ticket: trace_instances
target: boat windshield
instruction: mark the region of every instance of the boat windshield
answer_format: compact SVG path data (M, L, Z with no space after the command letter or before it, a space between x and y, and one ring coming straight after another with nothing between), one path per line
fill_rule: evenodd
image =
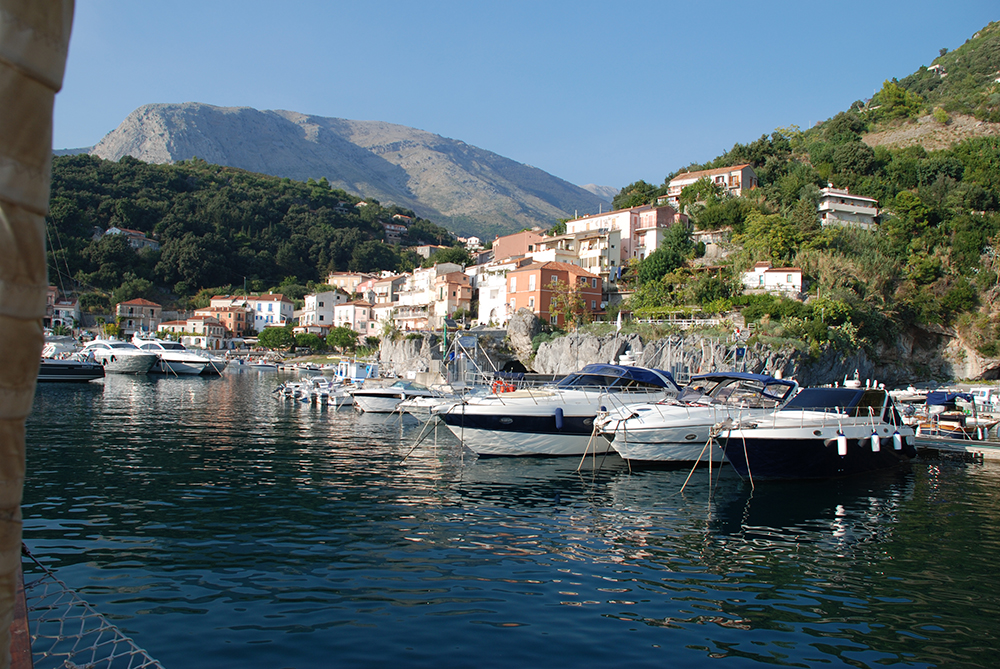
M140 350L136 346L130 343L124 342L109 342L108 345L110 348L119 349L123 349Z
M555 384L557 388L565 389L598 388L611 392L661 390L671 385L672 379L668 373L641 368L615 365L605 365L595 364L585 366L582 370L569 375Z
M427 386L411 381L398 381L389 386L392 388L396 388L414 390L428 390Z
M756 408L774 408L787 399L796 390L797 384L764 376L752 375L745 375L728 377L724 376L709 377L702 379L695 378L685 392L689 390L700 393L715 403L724 403Z
M183 345L175 342L160 342L161 347L166 350L176 350L185 351L186 349Z
M797 410L839 412L855 417L881 416L886 403L887 394L884 390L878 389L830 388L804 388L784 407L782 411Z

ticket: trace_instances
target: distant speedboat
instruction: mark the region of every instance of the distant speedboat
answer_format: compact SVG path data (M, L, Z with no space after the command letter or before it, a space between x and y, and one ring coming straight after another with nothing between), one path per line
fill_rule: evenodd
M891 468L916 456L914 430L905 423L892 397L882 388L805 388L781 409L769 414L737 422L719 433L726 458L740 475L755 480L821 479L841 477Z
M88 343L79 354L81 358L88 361L92 360L101 364L107 373L147 374L158 360L158 356L154 353L141 350L131 343L117 340L98 339Z
M765 375L741 372L719 372L693 376L689 385L677 397L644 404L628 404L614 409L598 417L597 428L624 460L639 463L688 463L712 460L721 463L724 459L721 447L706 449L713 428L727 419L739 421L770 413L779 408L794 395L799 386L796 382Z
M37 379L38 382L87 382L105 377L105 368L97 362L89 362L72 359L57 359L41 358Z

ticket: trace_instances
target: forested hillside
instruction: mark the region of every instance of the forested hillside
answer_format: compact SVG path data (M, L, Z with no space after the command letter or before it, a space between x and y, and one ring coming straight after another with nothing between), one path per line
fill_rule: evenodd
M410 270L424 259L386 243L383 222L393 222L394 213L412 217L403 245L426 243L450 245L455 241L447 231L400 208L380 206L375 200L359 206L361 199L330 187L325 181L305 183L216 166L197 160L170 165L150 165L129 157L113 162L85 155L54 158L50 216L47 220L50 281L66 292L79 291L84 308L104 311L120 300L145 297L167 304L185 300L204 288L227 287L260 291L280 288L293 295L304 293L308 284L324 280L329 271ZM103 235L112 226L136 230L161 243L160 251L134 250L122 235Z
M897 149L865 143L871 133L916 125L919 119L945 127L960 113L988 121L1000 119L1000 23L992 23L956 51L939 55L945 74L926 68L901 81L887 81L871 100L855 102L850 109L807 131L780 129L749 144L738 144L715 160L683 169L687 171L750 163L759 177L759 187L739 198L727 197L706 180L685 188L681 200L698 230L732 228L733 250L718 274L692 271L675 251L680 247L690 260L695 251L681 244L655 253L638 270L632 309L649 312L697 303L709 311L723 311L743 304L746 317L764 324L772 335L804 340L814 346L829 342L847 348L889 342L911 326L961 334L971 348L984 357L999 357L1000 318L997 312L1000 234L1000 136L970 138L943 150L929 151L919 146ZM875 230L820 226L816 209L821 187L831 184L880 201L880 223ZM775 298L740 296L739 276L760 260L803 269L810 297L804 304ZM658 186L639 181L623 189L615 199L616 208L651 202L665 191L672 174ZM985 135L995 129L980 123Z

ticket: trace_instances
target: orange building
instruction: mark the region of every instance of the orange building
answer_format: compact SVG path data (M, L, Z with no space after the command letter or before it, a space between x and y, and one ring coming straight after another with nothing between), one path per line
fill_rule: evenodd
M224 326L227 331L228 336L242 336L251 330L251 325L250 320L254 314L248 308L240 306L232 306L228 307L210 307L193 311L195 316L205 316L215 318Z
M602 311L601 303L603 286L601 278L576 265L556 261L540 263L532 263L507 273L507 291L510 313L514 313L521 308L528 308L548 323L562 327L566 326L564 311L558 304L554 304L565 291L567 287L573 287L575 295L581 300L580 305L572 311L578 315L587 314L595 314Z
M500 260L523 256L538 249L538 244L546 239L545 235L532 231L524 231L496 238L492 246L494 260Z

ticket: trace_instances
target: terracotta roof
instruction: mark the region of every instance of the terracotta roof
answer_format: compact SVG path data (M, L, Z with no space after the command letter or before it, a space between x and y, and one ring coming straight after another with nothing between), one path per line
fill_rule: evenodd
M139 298L119 303L119 305L149 306L155 307L159 308L161 305L145 299Z
M281 294L269 294L267 295L253 296L249 296L245 299L248 301L263 301L276 302L285 301L290 302L292 301Z
M569 263L554 261L548 261L543 263L533 263L515 270L511 270L509 274L540 270L546 269L569 272L578 275L599 278L598 275L592 273L582 267Z
M705 176L713 176L722 174L726 174L749 167L753 167L749 164L742 164L738 165L707 170L703 170L678 174L671 180L671 183L676 180L693 178L696 180Z

